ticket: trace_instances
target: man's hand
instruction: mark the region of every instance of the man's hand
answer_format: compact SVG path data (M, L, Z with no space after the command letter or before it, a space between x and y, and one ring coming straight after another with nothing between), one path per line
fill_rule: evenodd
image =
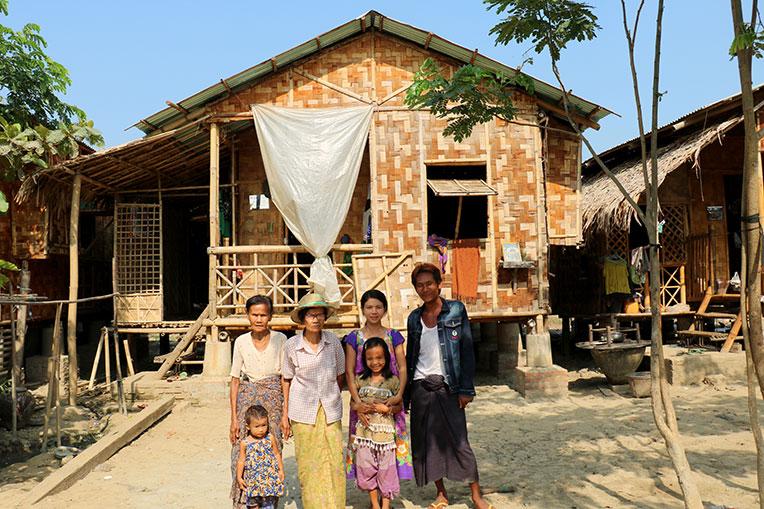
M474 400L474 396L462 395L458 395L459 405L461 409L465 409L469 403L470 403Z

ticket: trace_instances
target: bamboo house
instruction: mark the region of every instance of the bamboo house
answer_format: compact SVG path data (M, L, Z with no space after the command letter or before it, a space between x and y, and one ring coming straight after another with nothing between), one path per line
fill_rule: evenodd
M447 74L467 63L512 75L521 72L431 33L372 11L179 101L166 101L167 107L135 124L146 135L139 140L79 157L38 173L26 180L19 199L44 201L63 188L110 209L111 228L107 235L113 248L117 326L122 334L203 332L214 344L232 330L248 327L243 306L249 296L266 293L274 300L274 327L292 327L287 314L308 288L309 268L314 258L285 223L264 158L261 135L253 121L252 104L304 111L369 107L371 121L360 150L359 167L345 217L330 252L341 295L337 317L328 324L335 327L359 326L358 298L365 289L379 288L390 296L390 325L405 328L406 315L419 303L408 278L414 262L440 262L445 253L445 294L465 296L470 316L477 321L523 321L549 313L548 246L575 246L581 239L581 142L566 130L560 90L534 78L535 94L513 91L518 114L516 124L497 120L480 126L461 144L441 135L446 123L425 110L409 110L402 101L415 73L427 57L435 60ZM582 128L599 128L598 122L611 112L591 102L571 95L574 118ZM462 287L454 293L455 271L461 271Z
M740 270L740 228L744 135L740 95L735 95L701 108L661 127L658 132L658 161L660 216L660 253L661 259L660 304L665 314L693 318L703 317L707 304L706 295L726 294L729 283ZM592 159L583 164L582 248L552 248L553 298L552 305L556 312L567 317L589 317L606 312L618 314L624 318L644 316L648 301L635 302L630 299L612 299L607 290L603 266L608 258L619 258L631 262L638 248L648 245L646 234L626 200ZM635 201L642 206L645 200L639 139L634 139L603 152L601 156ZM760 86L754 89L759 126L763 123L761 113L764 88Z

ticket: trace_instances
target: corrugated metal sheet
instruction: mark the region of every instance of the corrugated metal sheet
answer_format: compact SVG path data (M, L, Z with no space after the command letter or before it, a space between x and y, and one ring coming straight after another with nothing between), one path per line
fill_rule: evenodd
M387 17L375 11L369 12L319 36L282 53L268 60L225 79L226 83L233 89L249 85L272 72L274 61L277 68L281 68L316 52L321 48L325 48L342 41L359 33L365 28L373 26L381 31L423 46L431 33L426 31ZM484 68L511 76L516 75L519 71L473 51L453 43L432 33L429 45L430 49L466 63L470 62L474 58L474 64ZM179 105L192 113L209 103L222 97L228 92L223 83L217 83L185 99L178 101ZM168 107L133 125L150 134L172 121L182 118L183 114L173 108ZM571 95L571 103L582 115L591 115L591 119L596 122L613 112L607 109L578 97ZM529 76L533 80L536 94L555 102L562 98L562 92L557 88L545 82Z

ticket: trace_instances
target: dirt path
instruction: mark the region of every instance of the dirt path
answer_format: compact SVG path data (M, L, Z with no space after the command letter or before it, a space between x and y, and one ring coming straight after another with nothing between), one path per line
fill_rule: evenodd
M469 408L470 435L489 500L498 508L628 508L658 508L681 507L679 488L653 423L648 401L624 398L606 390L600 379L577 381L567 401L528 403L504 385L480 386L477 401ZM226 440L228 412L223 402L202 406L190 406L178 409L69 490L44 500L43 507L108 508L206 508L229 507L229 446ZM744 386L718 387L704 385L674 390L684 441L705 502L742 509L756 507L755 453L747 422ZM420 491L411 483L404 484L402 496L393 507L425 508L433 492L431 487ZM288 446L285 453L289 492L285 499L287 508L297 508L298 493L293 448ZM454 509L470 507L466 488L452 483L450 494ZM349 485L348 504L356 508L367 508L366 497ZM12 499L34 483L29 482L15 490L11 484L0 488L0 497Z

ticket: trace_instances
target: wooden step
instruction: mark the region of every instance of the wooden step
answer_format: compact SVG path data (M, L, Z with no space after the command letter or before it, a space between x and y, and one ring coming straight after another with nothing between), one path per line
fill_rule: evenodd
M715 294L711 296L711 303L714 303L714 301L738 301L739 303L740 298L740 294L731 294L727 293L725 294Z
M736 319L738 315L734 313L714 312L704 312L702 313L696 313L695 318L719 319Z

